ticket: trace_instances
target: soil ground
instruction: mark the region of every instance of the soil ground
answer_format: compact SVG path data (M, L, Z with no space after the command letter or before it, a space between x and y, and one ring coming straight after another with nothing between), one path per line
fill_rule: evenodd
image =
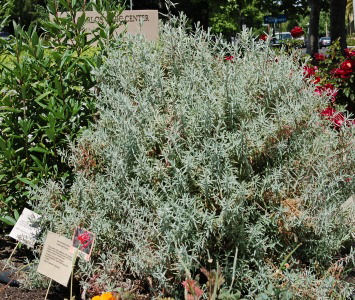
M0 282L0 300L44 300L47 290L46 288L42 289L26 290L21 284L24 278L23 273L19 272L9 279L20 281L19 287L14 287ZM0 273L1 273L7 261L16 245L16 241L9 237L0 230ZM17 248L11 260L10 265L6 267L5 271L17 270L22 267L24 267L26 263L27 258L30 262L33 258L33 254L25 247L20 248L22 249ZM70 298L70 289L53 282L47 298L49 300L62 300ZM147 300L151 299L147 290L139 280L133 286L133 291L131 285L130 294L133 300ZM78 283L74 279L73 286L73 293L76 300L81 300L80 288ZM86 297L86 300L92 299L90 297ZM121 286L125 285L124 279Z
M0 300L44 300L47 290L43 289L27 290L21 287L21 275L15 274L11 279L20 281L20 287L14 287L1 283L0 284ZM2 272L7 260L12 252L16 245L16 241L10 238L0 234L0 272ZM24 247L16 250L11 260L11 267L7 267L6 270L9 270L23 266L24 266L26 258L31 259L32 257L31 252ZM69 289L61 286L53 284L49 292L47 299L50 300L61 300L66 298L69 299L70 295ZM76 299L80 299L79 289L78 285L74 285Z
M28 290L21 287L21 279L21 275L16 275L10 279L20 281L20 287L13 287L0 282L0 300L44 300L47 290L45 289L40 289ZM0 272L2 272L6 262L16 245L16 241L6 236L0 232ZM26 258L30 260L33 258L31 252L22 247L21 249L16 249L16 250L11 260L11 267L7 267L6 270L17 269L25 265ZM70 294L69 289L57 284L53 284L49 292L47 299L50 300L62 300L70 298ZM148 300L152 298L146 293L140 293L134 295L132 299L139 300ZM75 280L73 286L75 298L77 300L81 299L79 286ZM353 273L346 279L350 283L355 284L355 273ZM353 295L351 299L355 299L355 293ZM88 300L92 298L85 298Z

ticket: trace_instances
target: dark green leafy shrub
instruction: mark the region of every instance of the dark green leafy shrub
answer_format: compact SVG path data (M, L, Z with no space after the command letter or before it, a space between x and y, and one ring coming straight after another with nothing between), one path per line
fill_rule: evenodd
M70 237L75 226L79 224L98 235L91 263L80 261L77 271L85 288L101 286L105 291L127 286L133 277L147 283L153 296L161 292L181 298L183 293L182 280L201 278L201 287L207 293L216 295L213 287L204 285L204 274L215 274L220 299L304 299L308 297L320 299L339 299L349 295L349 285L342 280L353 265L351 246L353 225L341 207L354 190L354 128L345 126L337 132L329 128L328 121L321 118L318 112L326 107L329 96L314 94L314 84L304 79L297 55L276 54L265 43L255 42L249 31L244 31L235 45L230 45L198 29L196 33L188 35L183 24L175 19L173 25L162 26L159 43L149 43L139 39L123 40L119 51L113 51L103 66L96 72L101 92L97 103L101 118L94 127L82 134L69 159L76 171L75 181L69 190L60 182L49 181L46 186L33 191L35 209L42 212L44 235L49 229Z
M20 210L28 199L27 187L49 178L66 178L70 183L72 170L59 154L61 150L65 149L69 141L73 141L95 118L95 98L92 90L97 81L92 73L93 68L99 66L105 53L104 48L109 44L118 25L114 20L114 16L120 13L121 8L106 6L99 0L94 7L99 13L105 16L108 25L100 24L98 29L90 34L85 31L86 18L84 13L80 18L75 18L78 11L84 9L74 1L70 2L60 0L69 15L65 18L58 17L56 1L52 2L48 9L50 13L56 17L51 21L43 22L43 35L39 35L36 27L31 26L26 31L14 23L15 36L8 40L0 40L0 57L2 57L0 68L0 183L0 216L7 214L16 208ZM105 14L104 7L110 12ZM107 28L103 32L102 27Z
M289 39L287 40L282 40L280 41L280 45L283 46L286 51L292 52L292 49L300 49L304 47L304 42L303 40L295 39Z

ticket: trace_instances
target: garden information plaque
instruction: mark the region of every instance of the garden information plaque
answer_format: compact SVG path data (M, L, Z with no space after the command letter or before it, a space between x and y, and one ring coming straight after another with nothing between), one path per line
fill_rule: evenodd
M48 277L66 287L68 283L72 270L74 255L70 250L72 245L72 241L66 238L55 233L49 231L47 235L45 243L42 252L37 270L39 273Z

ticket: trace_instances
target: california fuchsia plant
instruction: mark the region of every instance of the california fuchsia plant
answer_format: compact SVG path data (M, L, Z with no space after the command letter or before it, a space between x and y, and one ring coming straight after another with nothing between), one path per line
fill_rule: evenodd
M49 182L42 188L33 191L34 206L43 216L43 233L50 229L70 237L74 226L79 225L97 234L97 241L90 264L81 260L77 272L86 288L94 277L108 291L128 284L128 278L137 278L148 285L153 296L161 293L182 298L186 288L192 294L191 284L199 288L197 297L210 294L219 299L317 299L340 299L349 295L350 286L343 279L352 267L351 233L354 228L347 208L342 206L354 190L353 171L355 167L354 126L343 126L337 132L329 127L329 121L318 113L326 108L331 97L328 93L317 94L312 79L305 80L296 55L275 54L264 41L256 41L249 31L244 31L233 46L199 29L194 34L187 34L183 19L176 19L161 28L159 43L154 43L132 38L122 41L119 51L111 51L107 62L96 73L99 83L100 95L98 99L99 122L83 134L68 159L77 172L74 183L68 191L62 183ZM220 274L218 284L206 283L206 274Z

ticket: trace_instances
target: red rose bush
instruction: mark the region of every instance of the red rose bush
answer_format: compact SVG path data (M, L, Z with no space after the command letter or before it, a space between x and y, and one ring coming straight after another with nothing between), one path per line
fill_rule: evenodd
M314 55L315 65L306 65L304 68L304 75L305 79L312 78L315 85L315 93L319 95L324 95L328 96L330 101L329 106L322 111L321 115L332 122L334 128L339 129L343 125L353 125L355 121L351 120L346 121L345 116L351 114L351 118L354 118L355 108L355 51L350 49L344 49L345 56L342 55L339 47L339 43L335 42L330 48L328 55L317 53ZM344 112L338 112L336 107L339 106Z

